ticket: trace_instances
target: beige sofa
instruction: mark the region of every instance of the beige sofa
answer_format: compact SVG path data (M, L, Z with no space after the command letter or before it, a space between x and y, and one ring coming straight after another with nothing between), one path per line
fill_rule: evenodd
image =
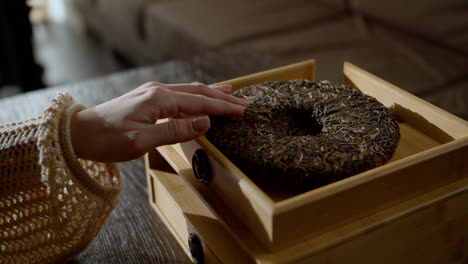
M115 50L137 64L153 63L170 58L185 58L210 50L236 45L245 45L262 52L268 53L287 63L310 58L318 59L317 78L341 81L341 69L343 61L348 60L417 95L463 118L468 119L468 0L423 0L419 1L349 0L317 1L305 0L198 0L68 0L70 11L84 23L87 28Z

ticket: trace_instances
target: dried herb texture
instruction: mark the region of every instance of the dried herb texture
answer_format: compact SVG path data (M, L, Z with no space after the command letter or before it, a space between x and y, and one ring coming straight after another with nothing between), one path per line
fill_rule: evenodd
M242 117L237 118L223 117L211 117L212 126L205 136L240 169L255 181L264 181L304 188L318 187L381 165L392 157L400 137L398 123L393 114L382 104L375 99L345 85L326 82L312 82L305 80L267 82L247 87L233 93L237 97L246 98L249 102L249 106Z

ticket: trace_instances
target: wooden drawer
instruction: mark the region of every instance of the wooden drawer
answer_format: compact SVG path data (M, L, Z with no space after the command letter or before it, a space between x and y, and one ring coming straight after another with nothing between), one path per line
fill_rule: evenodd
M146 156L149 197L150 204L164 221L189 257L192 256L188 241L190 235L195 235L201 240L202 250L197 252L203 256L205 263L321 263L325 264L344 263L378 264L411 263L465 263L468 259L468 248L465 242L468 237L468 181L464 179L407 200L396 205L322 233L278 250L269 250L261 244L225 204L221 198L206 185L197 181L190 170L185 171L187 178L182 177L173 170L155 149Z
M344 82L375 98L391 109L399 118L401 138L393 158L386 164L328 185L302 193L273 190L256 184L229 160L204 137L184 143L156 148L179 176L180 174L201 200L209 201L214 194L229 211L232 218L241 223L261 246L271 252L280 252L327 235L336 236L335 239L327 239L328 246L382 224L392 219L398 219L410 211L421 207L420 197L431 196L425 203L438 201L447 195L453 195L466 189L468 177L468 166L466 162L468 155L468 127L467 122L440 109L363 70L349 63L344 63ZM234 89L239 89L245 86L266 81L303 78L314 80L315 61L309 60L300 63L223 82L232 84ZM200 148L207 154L211 169L211 181L206 185L195 180L191 166L193 154ZM356 230L343 235L337 231L357 223ZM451 190L439 195L437 190L444 190L449 186ZM414 203L414 206L403 209L398 206ZM320 246L316 245L313 251L318 253ZM384 212L385 217L375 217ZM148 167L149 175L152 168Z

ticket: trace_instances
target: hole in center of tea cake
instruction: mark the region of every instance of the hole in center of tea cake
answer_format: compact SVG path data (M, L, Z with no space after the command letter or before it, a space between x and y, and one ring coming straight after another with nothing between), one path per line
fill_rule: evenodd
M306 135L314 136L318 134L322 131L323 126L315 117L311 111L308 111L296 109L291 111L290 111L289 115L288 124L287 134L291 136L308 136Z

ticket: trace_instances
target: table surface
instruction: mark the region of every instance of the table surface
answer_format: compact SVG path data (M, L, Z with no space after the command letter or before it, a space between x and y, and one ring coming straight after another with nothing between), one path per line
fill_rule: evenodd
M279 66L272 58L252 52L248 49L237 47L207 54L186 60L171 61L153 66L140 68L95 79L75 84L45 89L2 99L0 103L0 124L14 122L31 118L40 115L47 106L49 102L57 93L66 91L72 95L76 101L89 106L98 104L120 95L148 81L155 81L165 83L179 83L197 81L208 83L212 83ZM136 160L119 164L123 185L118 204L103 226L101 231L88 248L72 259L69 263L192 263L188 257L159 217L149 205L144 163L143 157Z

